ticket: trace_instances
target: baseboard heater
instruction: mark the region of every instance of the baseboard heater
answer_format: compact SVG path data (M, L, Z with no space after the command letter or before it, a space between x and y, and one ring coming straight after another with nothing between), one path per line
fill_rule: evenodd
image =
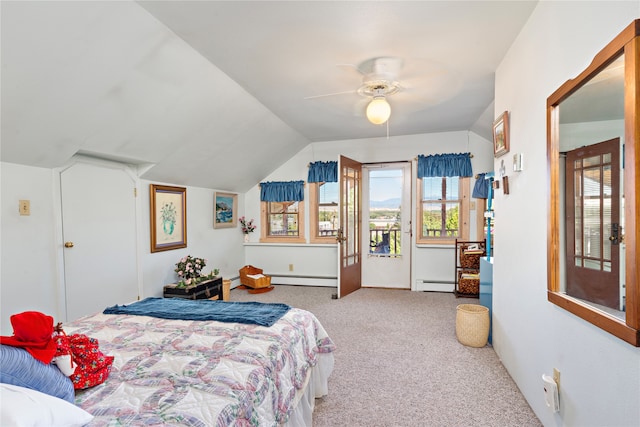
M447 280L430 280L425 279L421 280L417 280L416 285L416 290L419 291L450 292L454 292L455 282Z
M296 275L292 274L274 274L264 273L272 277L272 284L293 285L318 286L321 287L337 287L337 277L333 276Z

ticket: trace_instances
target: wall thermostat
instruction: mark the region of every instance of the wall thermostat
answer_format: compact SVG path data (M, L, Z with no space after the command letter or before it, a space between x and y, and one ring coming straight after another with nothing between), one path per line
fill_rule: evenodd
M522 153L518 153L513 155L513 171L518 172L522 171L523 169L523 155Z

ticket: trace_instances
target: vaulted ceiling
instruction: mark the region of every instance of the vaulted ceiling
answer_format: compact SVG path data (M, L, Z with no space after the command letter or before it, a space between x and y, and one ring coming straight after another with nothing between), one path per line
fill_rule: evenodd
M537 1L281 1L44 1L40 2L4 1L0 2L2 71L1 160L7 162L50 168L61 167L76 153L140 164L145 179L175 184L244 192L309 143L327 141L453 131L471 131L490 140L493 121L494 71L533 10ZM363 113L369 98L356 93L374 63L381 64L383 73L390 62L400 91L387 97L393 111L387 126L369 124ZM394 58L377 63L374 58Z

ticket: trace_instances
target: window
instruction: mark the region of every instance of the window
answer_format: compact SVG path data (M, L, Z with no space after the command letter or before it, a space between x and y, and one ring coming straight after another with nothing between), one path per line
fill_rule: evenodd
M285 201L283 202L261 202L261 222L263 225L261 228L261 242L284 242L305 243L304 230L304 201Z
M310 198L311 202L310 221L310 243L336 243L337 231L339 227L339 208L338 204L339 196L339 186L337 182L318 182L309 184Z
M453 243L456 238L468 239L469 233L469 179L460 177L426 177L418 180L417 243Z

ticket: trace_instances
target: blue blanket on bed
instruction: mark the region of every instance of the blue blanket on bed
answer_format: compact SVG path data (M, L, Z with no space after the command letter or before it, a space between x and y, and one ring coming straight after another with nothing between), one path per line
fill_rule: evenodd
M103 314L116 314L139 315L168 319L189 320L210 320L224 322L230 322L271 326L287 312L291 307L285 304L275 303L243 302L230 302L210 300L191 300L176 298L166 298L151 297L126 305L117 305L104 309Z

